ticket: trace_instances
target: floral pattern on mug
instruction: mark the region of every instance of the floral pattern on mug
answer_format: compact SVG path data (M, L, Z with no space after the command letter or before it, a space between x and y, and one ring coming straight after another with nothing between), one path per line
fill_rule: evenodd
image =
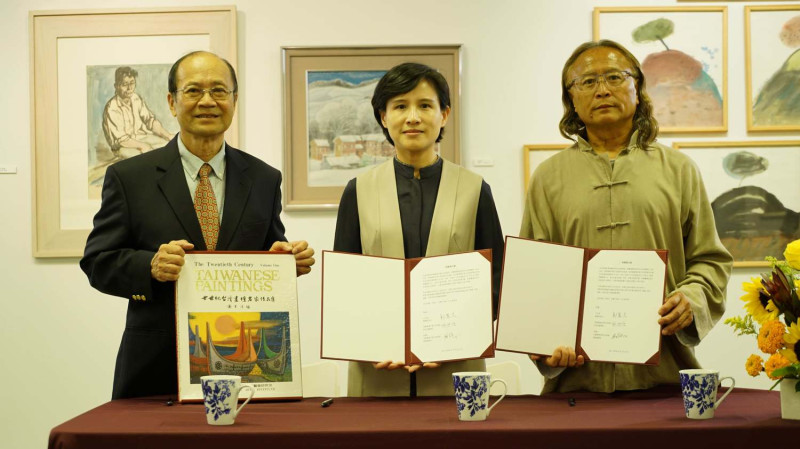
M231 380L218 380L213 382L205 381L202 382L202 391L203 391L206 414L213 413L214 421L218 420L220 416L230 414L232 409L226 405L225 400L232 395L232 388L235 386L235 382Z
M470 411L470 416L474 416L476 412L486 409L486 403L482 400L488 388L488 377L474 377L471 383L467 378L455 376L454 379L454 386L458 412L460 413L466 408Z
M714 403L713 390L715 386L714 382L709 382L709 376L695 376L681 373L680 378L683 394L685 411L688 416L691 409L697 407L698 414L702 415L708 410L714 408Z

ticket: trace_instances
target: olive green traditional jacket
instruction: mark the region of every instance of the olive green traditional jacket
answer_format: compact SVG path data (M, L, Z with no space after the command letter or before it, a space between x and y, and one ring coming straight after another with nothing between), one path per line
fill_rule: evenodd
M725 309L725 292L733 260L718 238L713 215L698 168L685 154L655 142L643 149L636 145L637 133L634 133L627 148L623 150L612 164L607 155L597 153L580 136L575 144L541 163L533 174L528 191L520 233L522 237L583 247L617 249L669 249L666 296L680 290L690 301L694 318L693 324L674 335L662 338L661 362L658 366L600 363L587 362L584 366L567 369L546 381L543 392L583 390L606 392L649 388L659 384L679 382L678 369L700 367L692 349L704 338L723 314Z

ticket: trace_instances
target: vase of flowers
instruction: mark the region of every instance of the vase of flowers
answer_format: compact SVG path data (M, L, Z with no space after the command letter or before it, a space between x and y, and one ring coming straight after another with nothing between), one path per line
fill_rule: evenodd
M782 417L786 419L800 419L800 343L800 321L800 300L797 293L800 288L800 240L795 240L788 245L784 253L785 260L781 261L773 257L766 257L773 270L742 284L745 294L740 298L745 302L746 316L726 319L725 323L734 328L738 335L756 335L758 346L763 355L753 354L748 357L745 366L748 374L755 377L763 373L776 381L771 390L780 384L781 388Z

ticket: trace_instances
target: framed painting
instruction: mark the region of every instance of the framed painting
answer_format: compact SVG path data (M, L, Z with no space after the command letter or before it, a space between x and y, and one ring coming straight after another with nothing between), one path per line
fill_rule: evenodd
M540 163L560 151L572 145L572 143L563 143L561 144L534 144L524 145L523 150L524 189L523 198L527 195L530 179L533 172Z
M33 257L77 257L81 255L96 212L100 205L100 195L106 168L117 161L163 146L180 129L167 105L167 74L173 62L188 52L199 50L213 51L236 66L236 11L234 6L214 7L73 11L34 11L30 12L32 157L33 177ZM234 146L238 143L238 125L235 117L225 139Z
M772 256L781 259L786 244L800 237L800 179L797 175L800 170L800 140L782 141L714 142L674 142L673 147L685 153L695 161L700 170L714 214L717 231L722 242L734 257L734 266L749 267L766 266L765 257Z
M439 150L440 155L451 162L459 163L460 109L460 45L442 46L370 47L331 48L307 47L283 47L284 86L284 205L287 210L336 210L346 183L359 174L394 156L395 150L385 137L373 114L371 99L376 84L388 69L403 62L418 62L435 68L443 75L449 84L451 96L451 112Z
M791 5L745 6L745 47L747 102L747 121L748 131L800 131L800 4Z
M653 103L654 113L662 133L695 132L726 132L727 126L727 6L698 6L692 7L600 7L594 8L593 39L608 39L618 42L630 51L639 61L647 82L647 91Z

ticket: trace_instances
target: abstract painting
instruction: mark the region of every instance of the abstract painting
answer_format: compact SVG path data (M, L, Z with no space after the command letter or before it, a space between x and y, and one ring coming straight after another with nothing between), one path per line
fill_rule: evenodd
M800 131L800 5L773 5L771 6L746 6L745 14L748 131Z
M608 39L618 42L630 51L639 61L646 80L646 89L653 103L655 117L658 121L661 132L719 132L727 130L727 74L726 70L727 50L727 7L679 7L605 8L599 7L594 9L594 39Z
M734 257L735 266L766 266L764 258L770 256L782 259L783 251L787 243L800 238L800 179L797 175L800 170L800 141L751 141L747 142L675 142L672 146L687 154L699 167L714 214L716 227L721 241Z

